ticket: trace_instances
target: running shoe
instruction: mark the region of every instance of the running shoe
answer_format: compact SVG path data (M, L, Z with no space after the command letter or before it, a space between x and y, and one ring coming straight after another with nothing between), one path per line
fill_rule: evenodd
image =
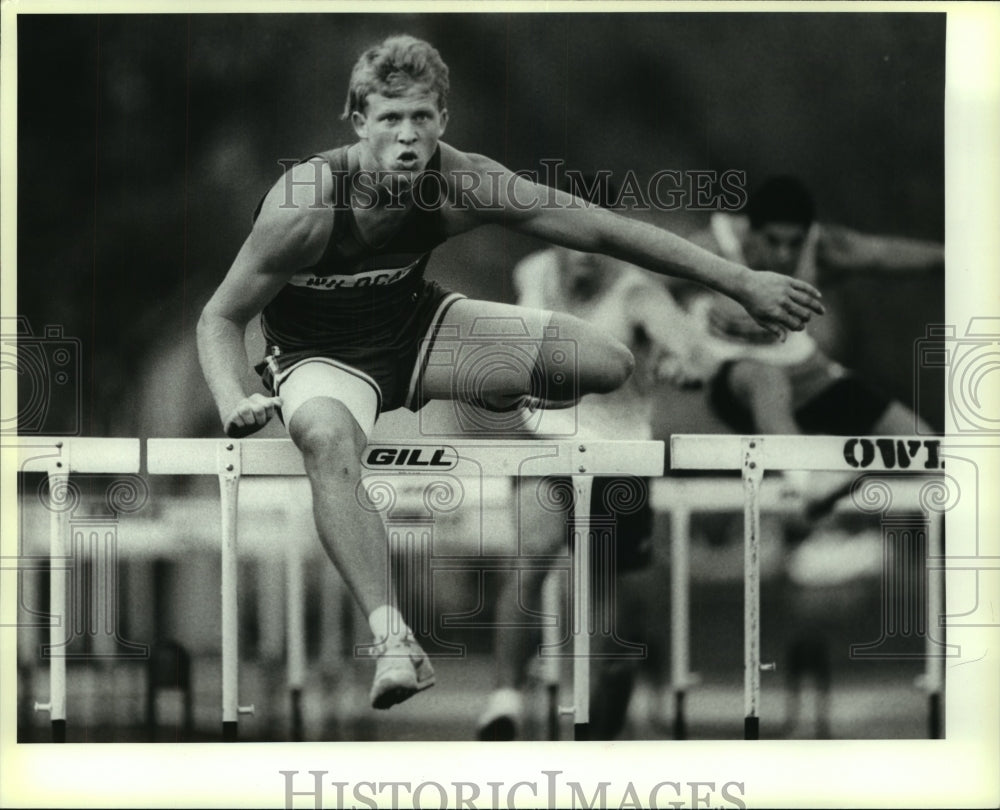
M376 660L376 669L370 697L372 707L376 709L387 709L434 685L435 681L434 671L428 658L410 632L404 635L386 637L372 646L370 653Z

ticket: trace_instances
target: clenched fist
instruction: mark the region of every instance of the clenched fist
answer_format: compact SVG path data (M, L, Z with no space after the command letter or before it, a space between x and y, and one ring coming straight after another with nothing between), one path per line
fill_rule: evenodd
M255 393L243 399L223 421L225 434L231 438L241 438L252 434L262 429L282 405L281 398L276 396L269 397L259 393Z

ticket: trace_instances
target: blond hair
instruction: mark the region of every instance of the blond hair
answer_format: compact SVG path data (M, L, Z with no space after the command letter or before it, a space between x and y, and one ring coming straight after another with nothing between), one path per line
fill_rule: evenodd
M438 110L445 110L449 88L448 69L437 50L427 42L408 35L398 35L387 38L379 44L368 49L360 56L352 71L347 99L342 117L346 119L355 111L364 114L368 95L375 93L391 98L397 97L414 85L426 85L429 90L437 94Z

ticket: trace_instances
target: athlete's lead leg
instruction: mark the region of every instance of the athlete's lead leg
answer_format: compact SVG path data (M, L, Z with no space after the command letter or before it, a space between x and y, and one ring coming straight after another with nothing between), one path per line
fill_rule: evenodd
M368 618L376 642L370 649L377 662L371 697L373 708L387 708L434 684L433 669L399 614L391 582L385 530L380 516L367 500L367 494L361 483L360 457L368 438L343 402L329 397L316 396L298 406L289 422L289 433L301 452L312 491L314 515L319 536L327 552Z

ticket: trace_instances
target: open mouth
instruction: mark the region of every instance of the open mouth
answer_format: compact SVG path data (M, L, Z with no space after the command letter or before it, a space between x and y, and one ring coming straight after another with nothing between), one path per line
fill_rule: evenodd
M412 168L418 161L418 155L414 152L408 151L400 154L397 158L397 164L405 168Z

